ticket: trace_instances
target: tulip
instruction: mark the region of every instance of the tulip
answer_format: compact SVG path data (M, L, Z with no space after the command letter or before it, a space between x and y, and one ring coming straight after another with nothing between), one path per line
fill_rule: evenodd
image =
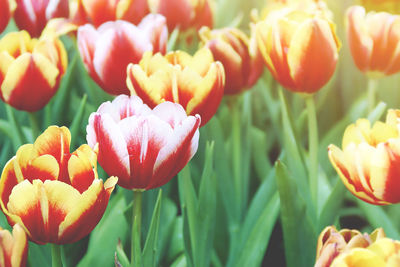
M290 11L280 12L273 12L264 20L256 24L256 35L259 49L263 57L265 63L275 79L284 87L294 92L313 93L317 91L328 82L335 71L340 43L336 36L334 24L323 15L324 12L309 12L306 10L295 9Z
M28 31L32 37L39 37L47 22L52 18L65 17L65 18L69 16L69 5L68 0L16 0L17 4L17 7L14 14L14 19L19 29Z
M372 243L386 236L382 228L378 228L369 235L367 234L361 234L358 230L343 229L338 232L334 226L327 226L321 233L318 238L317 251L316 262L314 266L317 267L330 266L332 262L337 256L347 252L354 248L366 248Z
M28 247L28 243L26 234L23 228L19 224L15 224L13 228L12 234L7 230L0 228L0 266L5 267L16 267L25 266L27 257Z
M120 95L111 102L104 102L96 112L90 115L87 130L87 142L92 147L99 146L99 163L108 174L119 177L119 185L127 189L142 190L147 190L159 187L165 184L171 179L184 167L197 151L199 135L200 115L187 116L183 108L178 104L167 102L162 103L151 109L137 96Z
M399 46L400 36L398 33L400 30L400 16L382 12L377 13L373 12L367 13L363 7L359 6L351 6L347 12L347 35L350 48L353 59L358 69L367 74L372 78L378 78L386 75L390 75L400 71L400 44Z
M125 20L135 24L138 24L149 12L148 0L80 0L85 12L88 18L88 23L92 23L96 27L108 21Z
M206 124L216 112L223 96L225 76L222 64L214 61L211 51L206 48L201 48L193 57L182 51L169 52L165 57L158 53L154 55L150 53L145 53L139 64L129 64L128 68L127 85L133 95L138 95L148 105L152 108L165 101L169 101L181 104L188 115L200 114L202 121L202 126Z
M61 41L56 38L45 38L39 39L31 38L26 31L8 33L0 41L0 96L2 100L19 110L31 111L36 111L44 107L56 92L61 79L67 68L67 56L66 51Z
M377 267L400 266L400 242L389 238L382 238L373 243L366 248L355 248L346 253L339 256L332 263L331 267Z
M14 1L15 0L0 0L0 33L6 28L13 13L15 9L16 5Z
M62 244L76 242L91 232L101 218L107 206L109 197L118 179L114 177L109 178L104 184L97 174L97 147L94 151L87 145L82 145L73 153L69 152L71 136L69 130L65 127L50 126L43 134L38 137L34 143L21 146L14 157L6 164L2 173L0 183L0 200L1 208L11 225L18 223L24 228L30 240L39 244L51 243Z
M126 84L126 69L129 63L138 63L145 51L152 51L165 53L168 33L165 23L165 18L160 15L154 14L150 14L143 19L141 23L137 26L125 21L106 22L100 26L97 30L90 24L83 26L78 29L78 47L86 68L91 76L103 90L113 95L124 94L130 94Z
M155 0L153 1L149 1L150 8L153 12L161 14L165 16L167 20L167 24L170 31L171 31L178 27L182 30L186 30L190 28L199 28L203 26L213 27L213 7L212 9L213 1L211 0L199 0L201 1L193 0Z
M381 122L377 122L371 127L370 122L366 119L360 119L346 128L343 139L342 150L333 145L329 145L328 152L330 161L338 173L343 182L353 195L369 203L377 205L382 205L400 202L399 178L400 174L400 137L398 128L400 116L400 110L389 110L386 119L386 123Z
M226 28L215 30L210 30L207 26L200 29L200 37L205 46L211 50L215 60L220 61L224 66L226 77L224 94L235 94L239 93L245 89L253 86L263 72L263 63L256 44L252 46L249 38L241 31L235 28Z

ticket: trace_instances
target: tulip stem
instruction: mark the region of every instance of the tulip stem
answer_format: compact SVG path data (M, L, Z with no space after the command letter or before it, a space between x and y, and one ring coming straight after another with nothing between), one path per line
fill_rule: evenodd
M368 79L368 111L371 112L374 110L376 103L376 96L377 80L375 79L370 79L372 78Z
M25 143L25 138L23 134L21 125L18 123L15 117L14 111L12 107L6 104L5 106L8 119L12 127L13 133L11 134L15 137L13 139L15 148L18 149L21 145Z
M56 244L51 244L52 260L52 267L62 267L61 250L61 246Z
M316 113L315 104L314 100L313 95L306 95L306 101L308 120L308 126L309 148L309 179L311 195L314 202L317 208L318 200L318 142L318 129Z
M28 112L29 120L30 120L33 140L35 140L38 136L40 132L40 129L38 120L37 113L33 112Z
M131 267L141 267L142 265L142 261L141 238L141 228L142 206L142 192L140 191L133 191L133 216L132 229L131 252Z

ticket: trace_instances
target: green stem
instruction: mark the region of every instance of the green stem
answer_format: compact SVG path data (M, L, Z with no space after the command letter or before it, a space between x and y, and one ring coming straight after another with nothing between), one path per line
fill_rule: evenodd
M376 103L376 91L378 80L376 79L369 78L368 81L368 111L371 112L372 112L375 107Z
M314 100L313 95L306 95L306 101L308 120L308 126L309 148L309 156L310 160L309 165L309 177L310 189L311 195L316 207L318 203L318 129L316 113L315 104Z
M28 112L28 116L31 124L32 136L34 141L38 136L40 132L40 129L38 120L37 113L33 112Z
M61 250L61 246L56 244L51 244L52 262L52 267L62 267Z
M131 267L141 267L142 265L142 261L141 238L141 228L142 206L142 192L140 191L133 191L133 219L132 228L131 251Z
M242 210L243 202L242 187L243 187L241 171L242 162L241 161L241 124L239 108L240 110L240 104L238 100L233 98L232 105L232 160L233 174L235 190L236 192L237 208L239 208L237 215L241 218L242 213L243 209Z
M12 127L13 131L13 136L14 136L13 140L15 148L18 149L21 145L25 143L25 138L22 131L22 127L17 121L12 107L6 104L5 106L8 119Z

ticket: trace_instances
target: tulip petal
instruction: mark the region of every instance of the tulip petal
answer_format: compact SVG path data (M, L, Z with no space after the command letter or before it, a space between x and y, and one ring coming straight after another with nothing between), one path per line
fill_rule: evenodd
M118 180L116 177L110 177L105 183L103 188L103 181L98 179L93 181L92 185L80 196L73 210L71 210L60 225L58 234L59 238L59 243L71 243L81 239L92 231L103 215L108 203L108 200Z
M14 239L14 243L11 254L11 265L14 266L24 266L26 261L28 249L28 246L26 234L24 230L20 225L16 224L13 228L12 235Z
M99 152L98 161L106 172L119 177L121 183L130 176L129 157L126 143L123 135L115 122L110 115L94 113L89 118L89 124L87 127L87 139L89 146L93 147L99 142Z
M130 171L131 177L135 177L135 179L130 179L128 186L120 180L121 186L129 188L146 188L153 176L154 165L161 148L163 148L167 143L168 137L172 135L172 128L168 123L161 120L153 114L145 117L139 117L135 116L126 118L119 123L119 126L126 142L130 161Z
M124 21L117 21L115 22L108 22L104 24L98 29L101 34L101 42L97 42L94 54L93 61L94 68L97 74L103 82L106 91L113 94L130 94L126 84L126 69L129 63L138 63L145 51L151 51L153 48L146 35L142 32L134 25Z
M0 188L1 196L0 194L1 202L1 206L4 207L6 206L9 200L9 197L13 189L21 180L18 180L17 176L14 170L14 162L16 159L16 157L14 157L8 161L5 166L1 175L0 184ZM4 208L1 209L4 210Z
M72 155L68 163L68 171L71 181L71 185L81 193L87 190L92 183L95 178L95 173L92 168L92 164L87 156L83 155L78 156Z
M288 49L287 59L290 70L290 74L295 82L297 88L302 88L302 92L312 93L318 90L324 85L326 84L334 72L338 58L337 45L333 37L331 27L327 21L316 18L308 20L301 25L293 36L291 42L289 50Z
M148 185L146 189L150 189L162 186L166 183L181 170L186 165L196 152L197 150L199 135L198 127L200 126L201 120L197 114L196 116L190 116L180 124L175 126L173 134L169 136L168 142L159 152L154 168L154 172L153 183Z

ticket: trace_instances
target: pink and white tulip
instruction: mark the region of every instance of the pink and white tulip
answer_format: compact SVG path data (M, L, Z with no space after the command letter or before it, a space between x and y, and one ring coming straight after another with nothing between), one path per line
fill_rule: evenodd
M124 188L138 190L147 190L159 187L165 184L177 174L189 161L197 151L199 135L199 128L201 120L199 115L187 116L181 105L170 102L164 102L151 109L137 96L120 95L111 102L106 102L101 105L98 110L90 115L87 130L87 142L92 148L99 144L98 162L109 175L119 176L118 184Z
M165 53L168 36L168 31L165 18L161 15L157 14L148 14L137 27L126 21L110 21L103 24L96 30L91 24L87 24L78 28L78 47L85 66L93 80L104 90L108 93L115 95L124 94L130 95L126 82L126 78L127 74L126 69L129 63L138 63L141 59L144 52L149 51Z

